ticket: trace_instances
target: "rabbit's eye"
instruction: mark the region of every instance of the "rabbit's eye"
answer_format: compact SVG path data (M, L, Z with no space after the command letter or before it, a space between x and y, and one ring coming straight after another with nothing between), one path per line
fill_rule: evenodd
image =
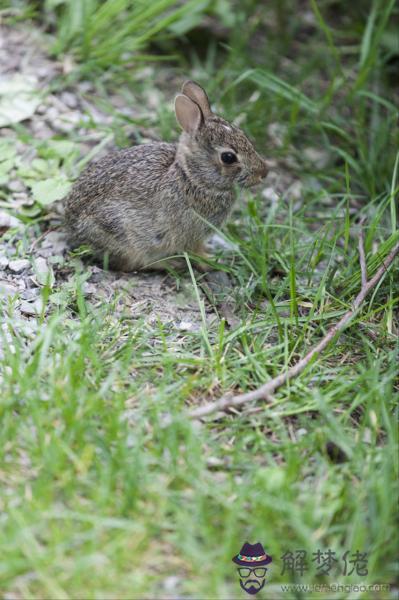
M232 164L236 162L237 162L237 156L232 152L222 152L221 155L221 159L223 163L228 164Z

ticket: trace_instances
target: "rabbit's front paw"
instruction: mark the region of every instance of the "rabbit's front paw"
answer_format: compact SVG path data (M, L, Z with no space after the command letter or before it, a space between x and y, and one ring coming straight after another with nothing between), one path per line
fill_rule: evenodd
M198 271L205 273L213 270L213 266L208 262L213 260L215 258L206 250L205 245L201 244L193 250L193 254L200 259L196 261L195 266Z

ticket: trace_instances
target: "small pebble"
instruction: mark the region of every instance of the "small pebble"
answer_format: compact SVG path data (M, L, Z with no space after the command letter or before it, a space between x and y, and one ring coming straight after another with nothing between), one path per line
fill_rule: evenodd
M54 253L62 252L67 246L66 236L64 232L52 231L47 234L43 240L42 245L43 248L51 248Z
M181 321L181 322L177 324L177 328L181 330L182 331L189 331L193 329L193 323L185 321Z
M166 577L163 581L163 587L166 592L176 594L176 591L180 584L181 586L181 578L175 575L173 575Z
M296 433L297 433L298 438L300 438L306 435L307 435L308 431L304 428L299 428L301 429L298 429Z
M18 288L15 286L6 282L4 282L0 281L0 298L3 298L8 296L12 296L18 293Z
M41 121L33 121L31 127L35 134L35 137L41 139L47 139L53 136L54 134L53 130L49 127L47 126L45 122Z
M280 148L284 146L284 140L286 136L287 132L287 125L277 122L273 122L268 125L267 130L268 135L273 144L277 147Z
M299 200L302 198L303 194L303 185L301 181L300 180L296 180L291 184L287 190L286 194L287 198L295 200Z
M5 229L7 229L19 226L21 222L17 218L5 211L0 211L0 230Z
M36 112L39 114L43 114L47 111L48 107L46 104L42 103L37 107Z
M45 275L49 272L49 268L47 262L44 258L40 257L39 257L34 260L34 270L40 275Z
M9 259L6 256L2 255L0 257L0 269L2 270L6 269L9 263Z
M83 286L83 290L84 294L88 295L92 295L96 294L98 290L97 286L92 283L86 282L84 282L82 288Z
M52 122L52 128L56 130L63 133L69 133L73 131L75 127L75 125L69 121L66 121L58 118L53 121Z
M46 112L46 119L50 121L51 122L58 118L59 117L59 113L57 109L51 105Z
M310 162L314 164L316 168L322 169L326 167L329 161L329 153L322 149L310 147L304 149L303 154Z
M267 200L268 200L272 202L277 202L279 198L278 194L275 191L272 187L266 187L262 192L262 196Z
M26 188L22 181L16 179L8 182L8 188L13 192L23 192L27 189Z
M36 70L36 74L40 79L44 79L47 78L52 74L48 66L46 65L47 66L38 67Z
M61 99L66 106L73 109L77 107L78 105L78 101L76 95L70 92L66 91L61 94Z
M22 299L28 301L28 302L32 302L37 299L41 292L40 289L36 288L30 288L23 291L22 291L20 295Z
M63 114L66 110L67 108L64 102L56 95L48 95L47 100L48 104L53 107L57 110L59 114Z
M16 273L19 273L30 267L30 261L26 259L16 259L18 260L14 260L10 261L8 266L10 270Z
M91 82L87 81L82 81L79 85L81 92L86 93L91 92L93 89L93 85Z
M11 203L14 211L15 210L25 206L26 207L33 206L35 203L33 196L29 196L26 194L20 193L18 194L14 194L14 195L11 200Z
M36 300L32 302L23 301L20 306L20 311L24 314L31 316L37 315L41 313L43 308L43 301L41 297Z

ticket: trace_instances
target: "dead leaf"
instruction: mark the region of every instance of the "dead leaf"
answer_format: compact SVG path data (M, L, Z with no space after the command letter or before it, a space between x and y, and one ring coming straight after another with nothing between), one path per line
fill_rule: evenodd
M0 77L0 127L4 127L16 123L23 121L31 117L40 103L40 99L37 88L37 81L35 77L31 76L23 76L19 73L11 77Z

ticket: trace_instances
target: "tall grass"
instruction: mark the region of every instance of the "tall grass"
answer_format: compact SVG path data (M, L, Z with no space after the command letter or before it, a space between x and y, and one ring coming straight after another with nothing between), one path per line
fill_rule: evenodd
M175 36L172 26L181 34L193 27L204 14L210 5L210 0L190 0L180 3L173 0L155 0L150 3L144 0L107 0L103 2L96 0L62 0L56 3L47 0L44 4L40 17L54 29L55 42L52 50L57 56L67 51L73 53L86 73L91 69L106 69L131 62L133 55L135 61L150 59L148 55L144 57L139 53L155 40L158 42ZM150 60L156 60L154 55Z

